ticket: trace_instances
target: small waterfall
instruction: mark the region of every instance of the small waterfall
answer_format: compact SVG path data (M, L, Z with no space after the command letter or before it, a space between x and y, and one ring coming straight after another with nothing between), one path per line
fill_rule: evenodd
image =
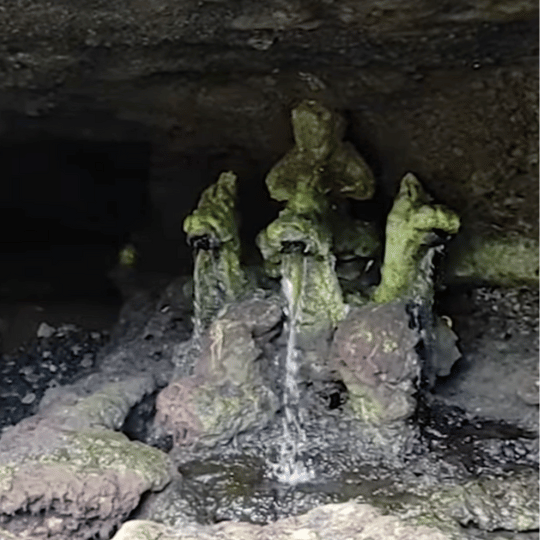
M190 339L177 345L173 360L176 366L173 376L175 379L188 374L193 374L193 369L201 353L201 343L202 337L222 304L219 300L220 296L216 279L218 268L215 254L210 247L210 241L205 236L204 239L199 238L194 243L193 302L193 331ZM209 280L214 280L213 287L209 287Z
M306 257L299 254L289 254L284 256L283 266L282 288L288 304L288 336L284 371L283 406L284 414L282 423L283 431L280 443L278 462L273 465L274 476L279 482L291 485L309 482L314 478L314 471L310 471L299 458L299 453L306 440L306 434L302 426L302 412L299 405L300 395L298 384L298 350L296 346L296 339L297 325L301 309L302 288L305 283L307 264Z

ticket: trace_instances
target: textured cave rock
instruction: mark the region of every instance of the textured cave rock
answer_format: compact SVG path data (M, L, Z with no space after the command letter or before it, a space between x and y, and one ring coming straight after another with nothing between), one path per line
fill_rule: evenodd
M320 540L324 538L366 540L420 539L443 540L458 540L466 537L456 523L466 525L473 523L480 524L483 530L499 531L503 528L516 532L534 530L538 519L536 504L538 489L536 474L517 474L505 478L497 477L474 480L464 485L446 489L434 485L419 496L413 495L401 500L392 508L392 502L387 501L388 509L381 510L378 506L350 501L345 503L322 505L302 515L281 519L263 526L251 523L224 522L213 525L184 524L175 530L157 522L137 520L126 522L112 540L172 539L185 540L209 540L213 538L252 540L288 539L307 540Z
M149 490L161 490L170 481L170 462L167 454L137 441L130 441L124 434L117 432L132 407L154 390L155 382L150 375L107 385L86 398L66 391L32 417L27 418L4 432L0 445L0 537L36 540L54 537L84 540L92 538L108 538L138 504L142 494Z
M385 516L372 506L353 503L320 506L302 516L289 518L264 526L245 523L224 522L210 527L191 525L183 527L181 532L169 531L163 525L147 521L137 520L126 522L114 537L114 540L162 540L210 540L214 538L246 540L283 540L287 539L306 540L318 540L322 538L331 538L338 540L354 538L358 540L407 540L411 539L426 540L451 540L452 536L430 527L408 525L393 516Z
M379 188L376 198L384 215L404 172L415 171L429 192L461 214L465 232L479 243L503 236L505 242L533 242L520 256L537 259L538 209L537 3L531 0L457 1L442 4L433 0L368 2L338 1L273 0L262 7L253 0L125 2L9 0L0 9L0 145L58 137L92 141L145 142L151 144L150 197L171 247L182 240L181 223L203 188L213 182L221 170L233 169L239 176L241 197L265 199L262 180L272 164L293 146L288 112L304 98L315 98L344 113L349 126L346 135L374 171ZM273 210L245 205L244 222L252 237L271 220ZM466 261L456 268L457 277L481 277L486 264ZM536 265L510 282L535 279Z

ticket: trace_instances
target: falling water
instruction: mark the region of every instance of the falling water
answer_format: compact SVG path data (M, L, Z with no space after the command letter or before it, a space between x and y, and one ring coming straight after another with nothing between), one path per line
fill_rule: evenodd
M297 325L301 308L302 287L305 283L307 264L306 257L299 254L289 254L285 256L282 283L283 292L288 303L288 334L285 364L285 372L283 394L283 406L284 414L282 422L283 432L280 444L278 461L273 467L274 476L280 482L292 485L311 481L314 477L314 472L307 469L299 457L299 452L306 440L306 434L302 427L302 413L299 406L300 396L298 385L298 350L296 346L296 339Z
M215 286L215 290L209 290L208 283L204 283L204 278L213 280L217 276L218 269L217 258L210 248L211 242L198 239L196 243L194 262L193 285L193 330L191 338L187 341L177 344L173 361L176 366L174 374L174 379L185 375L185 366L188 366L188 372L192 375L195 364L201 353L201 338L221 306L220 297L219 283ZM212 303L207 302L210 295Z

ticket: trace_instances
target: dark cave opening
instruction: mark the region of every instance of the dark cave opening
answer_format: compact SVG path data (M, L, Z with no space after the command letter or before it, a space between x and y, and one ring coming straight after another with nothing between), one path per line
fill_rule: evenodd
M0 145L0 159L3 165L3 180L0 187L0 298L22 300L59 299L114 296L114 289L107 279L107 273L115 263L119 247L128 241L131 235L145 226L150 217L148 191L151 145L146 142L95 142L80 140L51 139Z

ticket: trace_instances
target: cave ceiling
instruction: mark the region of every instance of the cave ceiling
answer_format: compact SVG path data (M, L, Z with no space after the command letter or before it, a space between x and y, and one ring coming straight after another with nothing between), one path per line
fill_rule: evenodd
M349 124L346 134L373 169L382 191L391 200L404 173L414 171L434 196L459 210L466 226L484 233L513 233L533 239L538 236L538 5L531 0L437 1L433 0L295 1L272 0L263 4L254 0L153 0L5 0L0 8L0 144L54 137L102 141L149 141L154 151L152 177L156 182L168 175L182 181L180 171L187 156L208 156L218 164L207 173L215 175L220 167L233 167L249 181L258 181L293 144L288 113L303 98L314 98L341 111Z

